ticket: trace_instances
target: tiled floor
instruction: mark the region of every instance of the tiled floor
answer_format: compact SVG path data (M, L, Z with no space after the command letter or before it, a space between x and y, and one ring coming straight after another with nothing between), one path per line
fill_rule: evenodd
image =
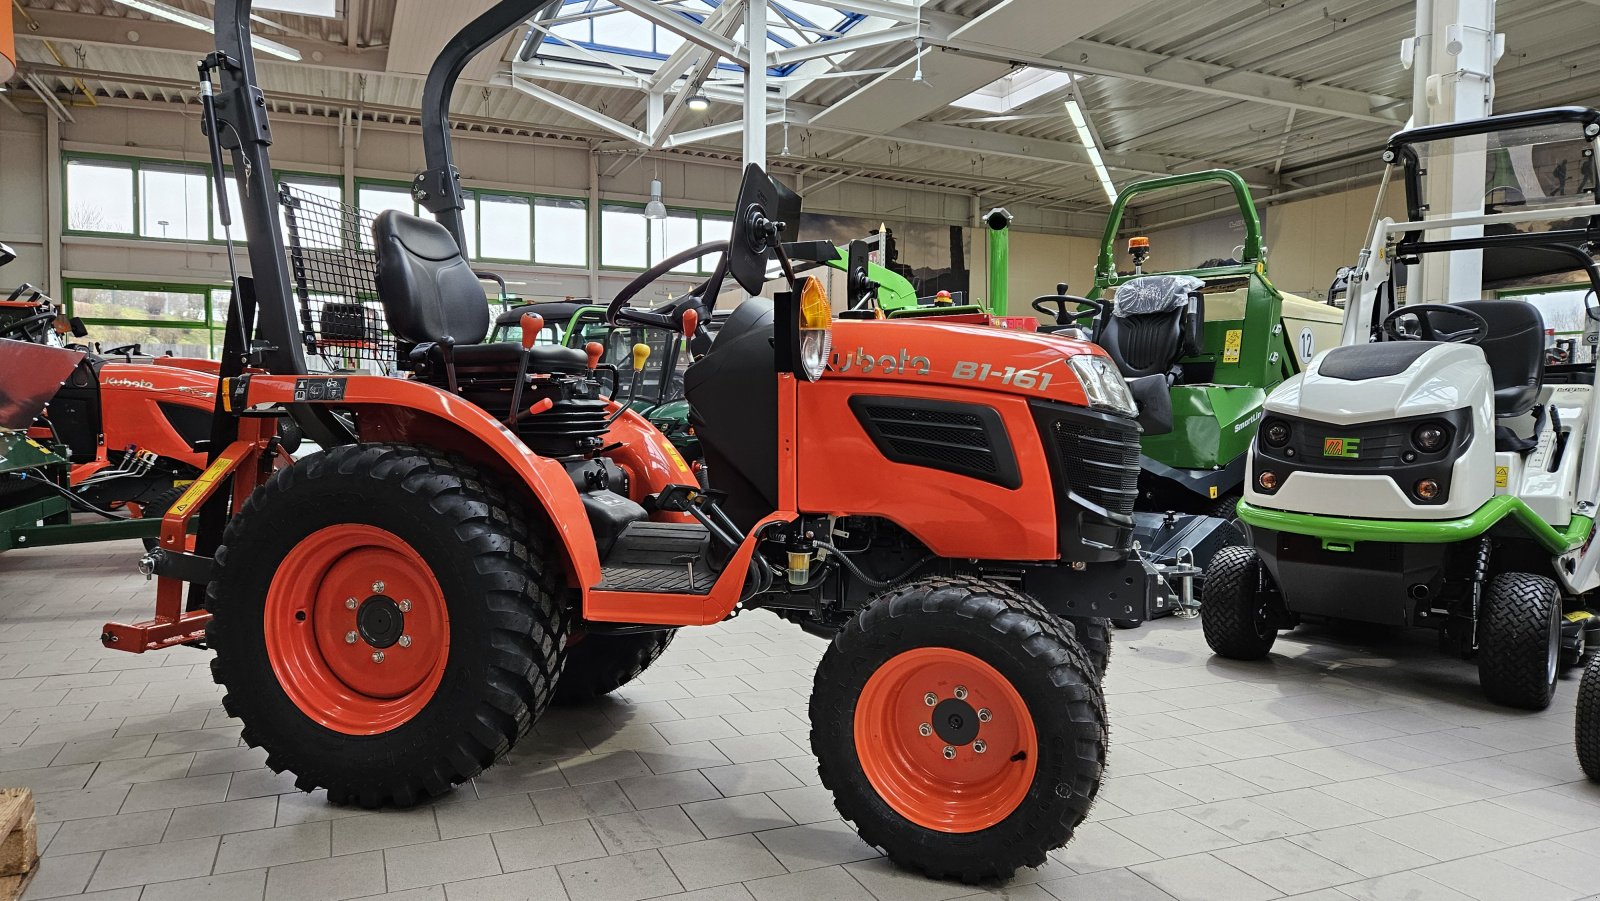
M1118 637L1108 689L1113 732L1110 775L1089 821L1047 867L985 889L931 882L894 870L836 818L807 750L806 697L822 643L759 611L716 628L686 631L643 680L593 709L551 712L509 760L431 808L374 814L333 808L263 768L261 753L238 746L239 725L222 713L201 652L186 648L140 656L102 651L94 637L104 619L147 613L154 590L132 571L132 545L0 554L0 785L30 785L38 794L44 861L27 899L86 894L100 901L192 899L339 899L365 897L627 901L665 896L696 901L929 901L993 895L1013 899L1344 899L1575 899L1600 889L1593 862L1600 849L1600 789L1583 782L1571 752L1574 679L1564 680L1554 708L1536 716L1492 708L1480 698L1472 666L1436 655L1425 635L1307 629L1281 640L1271 662L1249 665L1211 659L1194 622L1168 620Z

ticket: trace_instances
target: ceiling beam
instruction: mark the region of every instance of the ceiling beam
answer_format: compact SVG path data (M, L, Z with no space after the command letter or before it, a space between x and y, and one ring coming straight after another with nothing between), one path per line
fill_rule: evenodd
M914 39L919 32L919 26L912 24L903 24L863 34L850 33L842 37L814 42L777 50L768 54L767 60L769 67L778 67L857 51Z
M736 62L741 55L739 45L731 40L708 30L701 25L668 7L664 7L650 0L610 0L614 5L635 13L688 41Z

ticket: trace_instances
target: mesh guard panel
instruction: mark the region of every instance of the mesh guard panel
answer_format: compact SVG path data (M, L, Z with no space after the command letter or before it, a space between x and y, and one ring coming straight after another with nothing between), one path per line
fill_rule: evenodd
M376 255L371 236L373 215L290 185L279 183L279 201L283 213L288 259L300 313L304 348L334 369L373 368L388 375L397 363L395 342L389 331L375 284Z

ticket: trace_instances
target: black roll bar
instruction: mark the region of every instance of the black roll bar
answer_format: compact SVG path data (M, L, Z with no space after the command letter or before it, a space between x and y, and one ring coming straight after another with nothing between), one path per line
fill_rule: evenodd
M454 167L449 117L449 109L454 87L468 62L478 53L517 27L559 4L562 0L503 0L471 21L446 44L430 68L424 87L421 117L426 168L412 180L412 193L415 200L430 211L464 249L462 214L464 207L457 171Z

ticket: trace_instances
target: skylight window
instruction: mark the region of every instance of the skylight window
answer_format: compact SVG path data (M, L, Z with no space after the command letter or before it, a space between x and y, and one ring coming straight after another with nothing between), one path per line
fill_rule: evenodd
M985 86L959 99L952 101L951 105L995 114L1011 112L1034 100L1070 86L1074 77L1069 73L1028 67L1021 67Z

